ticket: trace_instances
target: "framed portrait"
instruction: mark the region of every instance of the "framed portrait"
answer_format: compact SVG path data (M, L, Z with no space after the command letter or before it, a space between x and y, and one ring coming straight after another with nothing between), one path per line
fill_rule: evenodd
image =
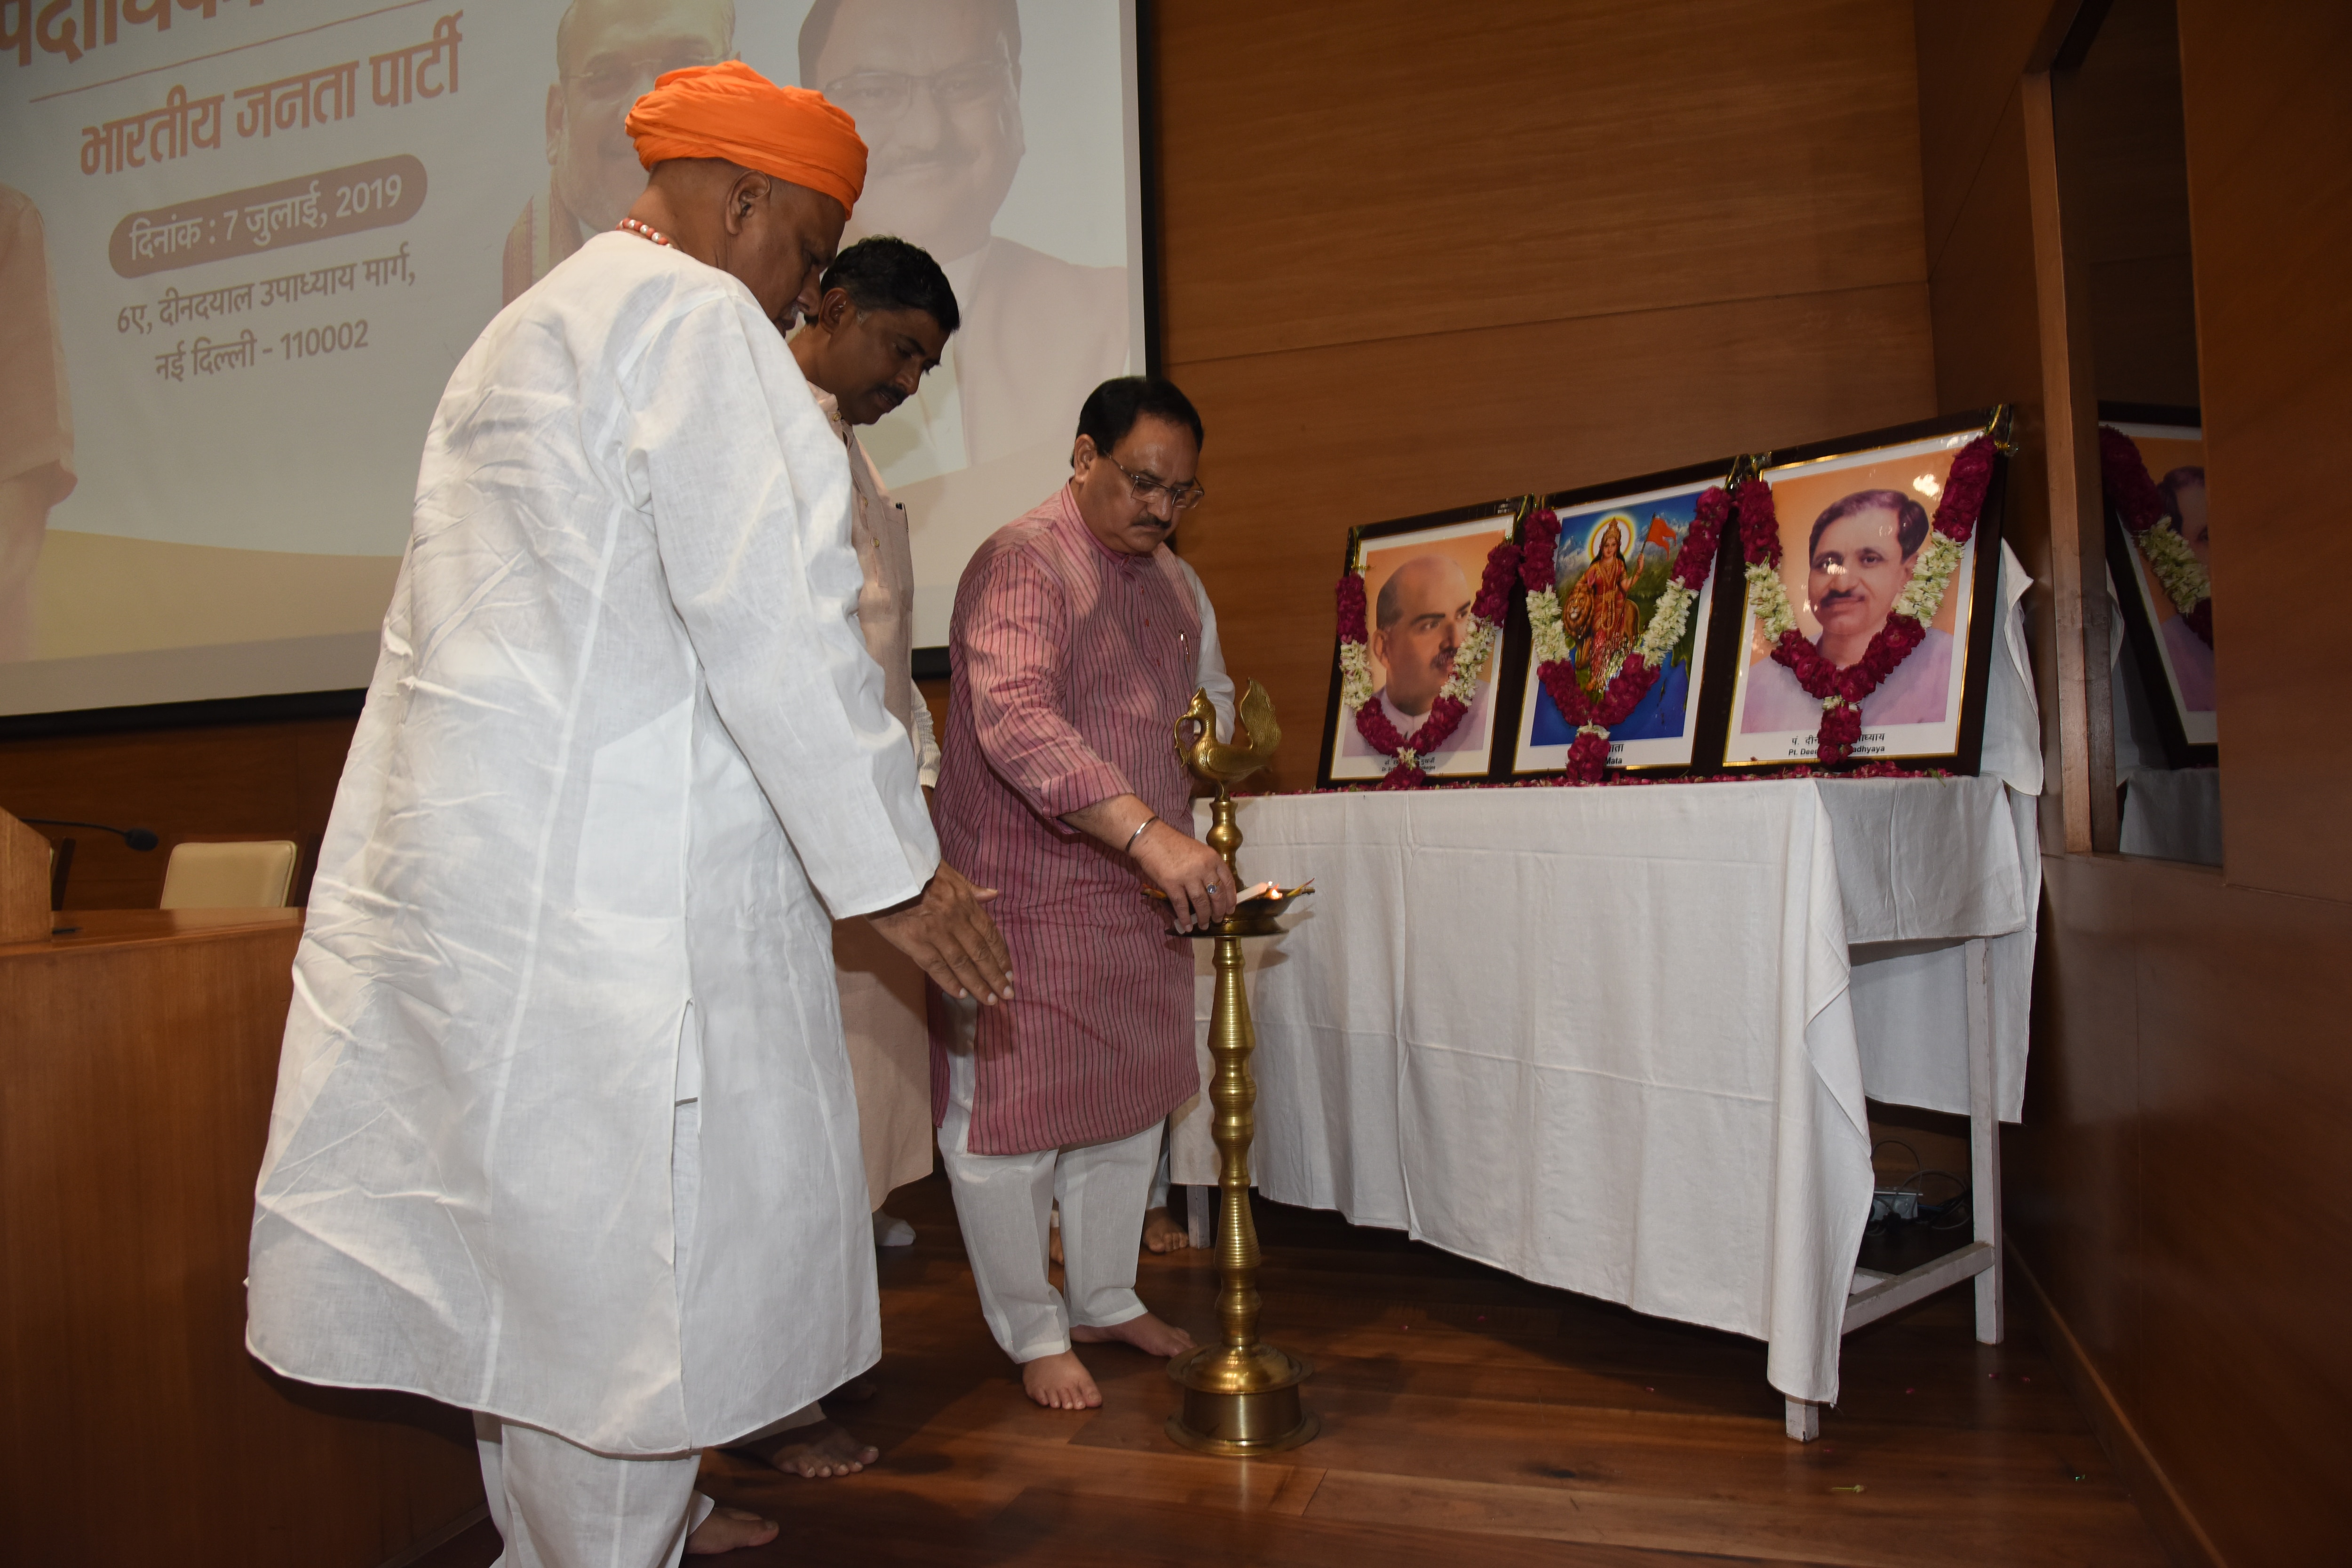
M2169 767L2213 766L2218 760L2213 648L2210 639L2210 610L2201 626L2176 601L2157 564L2161 548L2185 549L2202 574L2210 573L2210 523L2207 512L2201 426L2198 410L2103 403L2100 423L2130 439L2160 500L2164 516L2147 531L2171 535L2159 542L2131 535L2115 494L2106 496L2106 543L2110 582L2122 613L2126 658L2132 658Z
M1909 584L1956 455L1986 430L1995 412L1988 410L1763 456L1757 473L1772 489L1781 546L1780 578L1800 634L1840 669L1858 664ZM1860 704L1861 733L1850 759L1973 773L1978 765L1997 610L1994 601L2006 462L1997 459L1979 516L1923 638ZM1818 763L1821 704L1778 659L1751 605L1741 604L1738 633L1716 652L1730 700L1724 720L1722 766L1734 769Z
M1555 585L1575 680L1595 700L1650 626L1678 552L1696 518L1698 499L1709 488L1725 484L1736 463L1729 459L1542 498L1562 524L1555 551ZM1719 558L1655 680L1627 718L1611 729L1609 767L1665 774L1689 770L1697 759L1703 727L1702 691L1718 586L1725 579ZM1539 678L1524 615L1516 617L1506 662L1505 687L1513 697L1508 773L1516 778L1559 774L1577 731Z
M1362 573L1370 691L1359 710L1346 706L1345 645L1335 645L1328 714L1318 765L1320 786L1376 782L1387 773L1391 760L1367 734L1381 727L1367 714L1377 713L1398 736L1411 737L1424 724L1441 691L1455 676L1456 658L1471 637L1471 607L1490 551L1513 533L1517 503L1506 500L1364 526L1351 530L1343 571ZM1422 769L1430 780L1487 778L1492 769L1502 647L1498 640L1481 659L1467 712L1437 747L1420 755Z

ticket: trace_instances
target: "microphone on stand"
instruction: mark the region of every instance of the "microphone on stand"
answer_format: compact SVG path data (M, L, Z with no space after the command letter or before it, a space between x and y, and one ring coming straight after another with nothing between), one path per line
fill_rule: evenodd
M19 818L28 825L78 827L110 833L121 837L131 850L141 852L151 851L158 847L160 839L152 830L143 827L121 828L96 823L59 819Z

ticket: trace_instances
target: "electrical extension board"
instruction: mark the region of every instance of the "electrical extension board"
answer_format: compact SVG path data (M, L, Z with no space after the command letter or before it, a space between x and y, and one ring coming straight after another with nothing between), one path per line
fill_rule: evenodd
M1919 1205L1917 1193L1908 1190L1882 1189L1874 1191L1869 1220L1874 1225L1891 1219L1916 1221L1918 1216Z

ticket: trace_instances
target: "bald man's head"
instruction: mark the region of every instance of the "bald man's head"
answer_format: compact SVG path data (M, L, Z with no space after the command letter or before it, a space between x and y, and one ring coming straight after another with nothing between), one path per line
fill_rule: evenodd
M557 80L549 89L546 111L547 154L562 203L592 231L614 226L646 186L645 172L623 124L628 109L665 71L732 58L735 13L733 0L573 0L559 23L556 40Z
M1386 697L1400 711L1417 719L1426 714L1452 674L1467 623L1473 595L1463 567L1448 557L1427 554L1408 560L1385 580L1376 599L1372 651L1386 669Z

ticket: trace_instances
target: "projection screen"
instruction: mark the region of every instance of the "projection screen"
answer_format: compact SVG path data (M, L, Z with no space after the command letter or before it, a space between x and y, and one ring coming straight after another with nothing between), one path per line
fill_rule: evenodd
M488 319L593 233L615 224L644 183L620 120L658 71L736 55L777 80L821 87L855 114L873 153L868 184L846 237L893 232L931 249L954 282L965 324L919 397L862 433L913 526L918 645L943 644L955 581L974 546L1065 479L1078 403L1097 381L1144 365L1146 291L1136 0L0 0L0 716L363 687L403 547L424 430L450 370Z

